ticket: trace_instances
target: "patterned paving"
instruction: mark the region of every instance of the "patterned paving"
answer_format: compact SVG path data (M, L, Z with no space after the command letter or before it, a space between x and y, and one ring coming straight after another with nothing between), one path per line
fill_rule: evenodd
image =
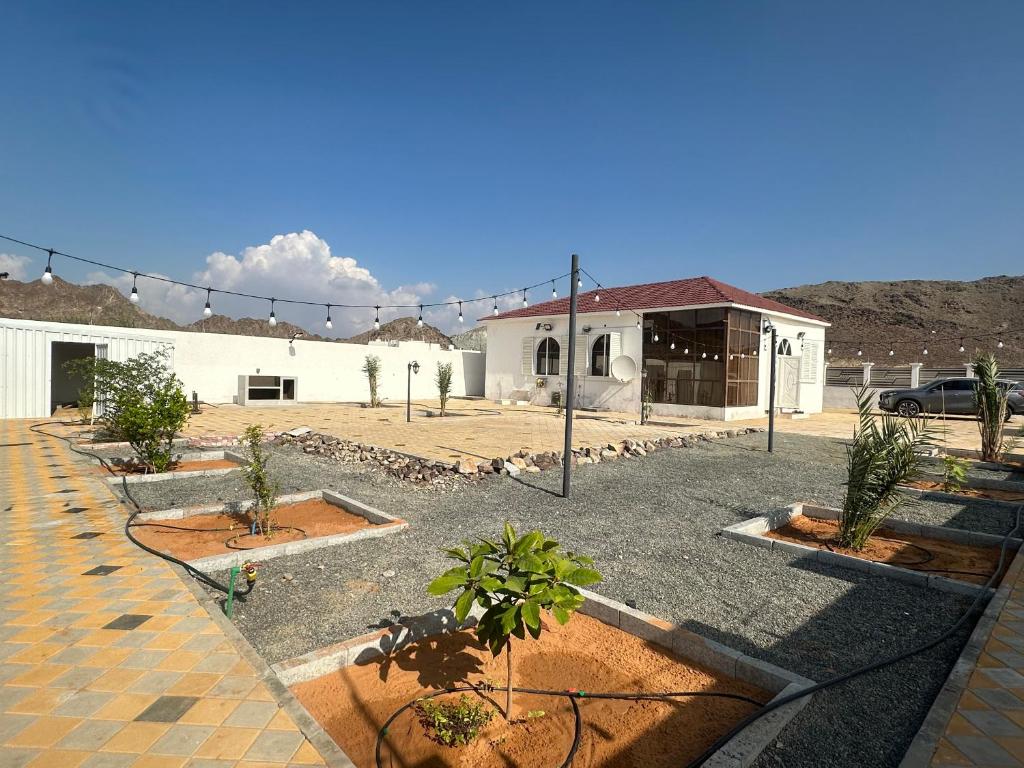
M974 768L1002 766L1021 768L1024 764L1024 566L1024 558L1018 557L1004 583L1012 584L1007 600L986 643L975 668L939 743L931 762L934 768Z
M137 549L122 535L124 512L100 480L58 440L39 436L28 430L28 421L0 421L0 505L5 529L0 554L0 768L59 766L63 768L151 768L325 765L323 760L272 696L257 674L168 564Z

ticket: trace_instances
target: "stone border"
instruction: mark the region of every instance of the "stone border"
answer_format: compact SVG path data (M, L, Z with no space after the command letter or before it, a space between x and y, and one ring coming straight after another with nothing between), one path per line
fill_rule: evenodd
M965 504L980 504L995 505L1014 509L1024 504L1024 500L1018 501L974 497L938 490L921 489L910 486L899 485L900 492L917 497L927 497L935 501Z
M182 461L211 461L226 460L236 463L238 467L201 470L175 471L138 475L112 475L104 479L108 484L115 485L125 482L131 484L158 482L187 478L221 476L232 472L249 462L246 457L230 451L222 450L185 453L180 454ZM113 464L117 459L106 459L106 461Z
M700 635L587 590L580 589L586 600L578 612L657 645L685 659L732 679L753 685L774 694L773 701L814 685L813 681L761 660L748 656ZM279 681L288 686L314 679L346 667L396 652L423 638L473 625L477 619L472 617L460 627L450 609L442 609L342 643L335 644L270 666ZM713 768L747 768L809 701L808 696L796 700L761 718L732 739L704 764Z
M1012 492L1024 493L1024 482L1010 480L972 477L969 473L961 487L979 490L998 490ZM919 474L919 478L934 482L942 483L944 478L941 472L924 471ZM1005 471L1009 473L1012 471L996 469L994 464L986 467L990 471ZM973 468L968 467L968 472Z
M959 594L973 596L982 591L993 593L993 589L946 577L855 557L791 542L768 538L764 534L788 524L793 518L802 515L821 520L838 520L839 510L798 502L785 508L726 527L722 531L723 536L740 542L775 551L781 551L796 557L904 581L921 587ZM886 518L882 524L893 531L974 546L1000 546L1004 540L1001 536ZM1010 539L1010 547L1020 547L1022 539Z
M329 768L357 768L354 764L301 703L279 679L272 669L234 625L224 614L220 603L201 586L180 565L169 563L172 569L219 628L232 643L240 654L256 671L259 680L264 683L276 702L290 717L306 738L320 754Z
M898 767L900 768L927 768L967 686L985 646L1014 587L1014 582L1024 568L1024 551L1018 551L1006 572L1007 577L997 590L980 617L975 627Z
M372 525L349 533L340 533L245 550L234 551L188 561L189 565L201 571L223 570L253 560L266 560L388 535L408 527L408 523L404 520L387 514L360 502L327 489L287 496L280 499L286 503L309 500L319 497L325 501L346 511L366 518ZM165 510L155 514L170 512L176 513L180 510ZM217 512L206 511L199 514L212 514ZM146 518L152 520L177 518ZM221 511L228 506L223 504Z

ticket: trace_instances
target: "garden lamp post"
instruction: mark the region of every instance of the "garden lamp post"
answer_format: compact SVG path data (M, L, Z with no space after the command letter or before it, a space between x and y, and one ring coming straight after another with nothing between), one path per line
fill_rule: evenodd
M776 344L777 334L777 330L773 323L769 320L765 320L763 331L767 333L770 332L771 355L770 360L769 399L768 452L773 452L774 444L774 427L775 413L777 348Z
M407 422L411 422L411 376L414 374L418 374L420 367L419 363L417 361L413 361L407 364Z

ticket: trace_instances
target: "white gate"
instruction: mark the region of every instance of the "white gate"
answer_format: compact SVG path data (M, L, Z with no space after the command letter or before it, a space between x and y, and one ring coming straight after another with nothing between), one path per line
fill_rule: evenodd
M778 357L778 380L777 384L778 398L777 406L781 408L794 409L799 407L799 379L800 357Z

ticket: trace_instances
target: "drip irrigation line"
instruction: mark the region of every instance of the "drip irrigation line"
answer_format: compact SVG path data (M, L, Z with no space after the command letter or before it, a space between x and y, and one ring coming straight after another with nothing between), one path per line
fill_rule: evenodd
M125 523L124 530L126 537L139 548L155 556L182 567L196 579L225 594L230 594L231 589L184 561L146 545L133 536L130 529L135 525L135 518L143 511L141 506L131 493L126 476L121 477L124 494L134 508ZM106 459L98 454L80 449L70 438L43 430L41 427L52 422L40 422L29 426L30 430L41 435L62 440L67 443L70 450L79 455L96 460L110 472L112 467ZM243 597L252 591L255 582L249 582L244 590L234 590L234 597ZM67 425L67 421L60 424Z
M700 691L685 691L644 693L622 692L593 692L577 690L556 690L519 687L513 687L512 691L516 693L566 698L571 702L574 718L574 734L570 749L559 768L570 768L580 746L582 733L582 716L577 702L581 699L599 699L606 700L674 702L678 698L720 698L736 700L761 707L763 702L743 695L724 692ZM401 714L417 705L421 701L453 693L475 692L481 694L507 689L489 685L466 685L449 687L425 694L405 704L389 716L378 732L375 747L376 768L383 768L382 755L383 742L389 731L391 725Z
M775 699L749 715L720 737L699 756L687 764L685 768L698 768L703 765L720 749L750 725L771 712L811 694L839 685L857 677L883 668L932 649L952 637L979 607L983 600L988 597L988 590L1002 573L1010 540L1020 529L1024 505L1017 507L1015 526L1004 536L1000 549L1000 556L995 572L990 576L969 606L953 625L933 639L893 656L860 667L807 687L787 696Z

